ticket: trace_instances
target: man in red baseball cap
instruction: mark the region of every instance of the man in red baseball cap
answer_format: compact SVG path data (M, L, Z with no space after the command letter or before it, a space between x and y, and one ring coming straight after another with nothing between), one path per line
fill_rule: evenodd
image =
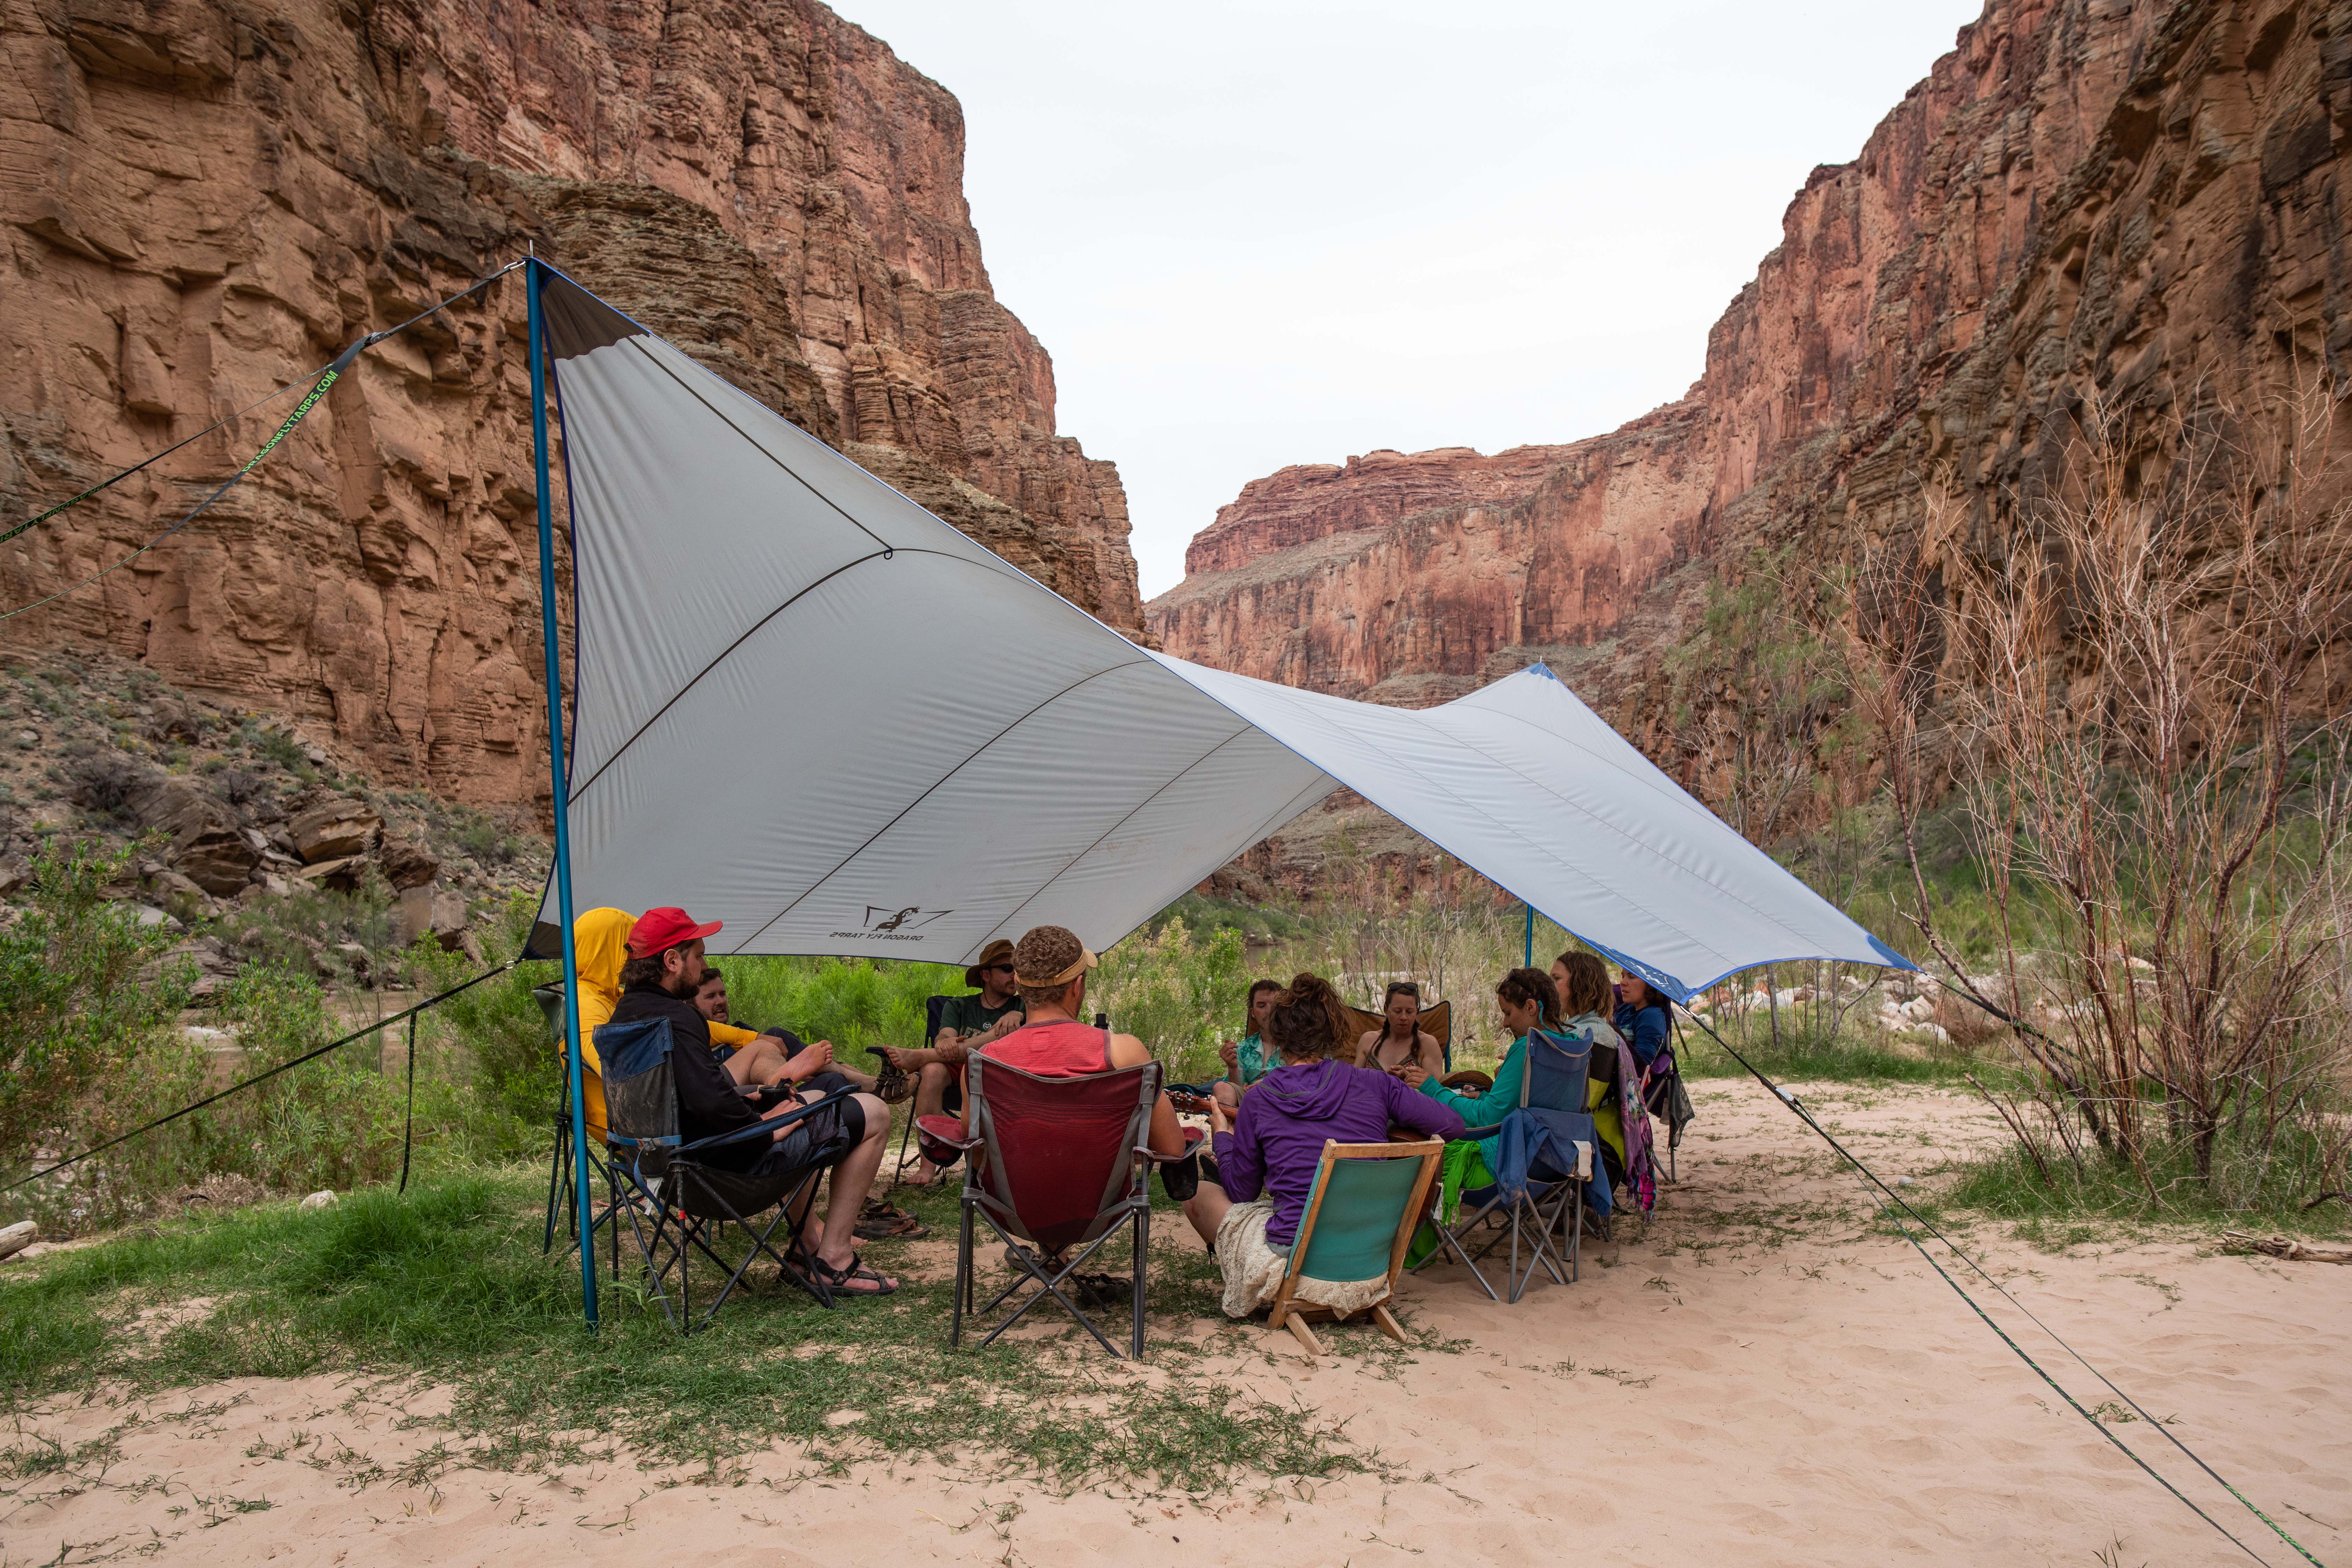
M630 956L620 972L621 995L609 1022L616 1025L658 1017L671 1022L673 1077L678 1101L679 1132L688 1142L730 1131L763 1120L712 1050L707 1020L692 1001L706 974L704 940L721 930L721 922L698 923L681 909L650 909L635 921L626 943ZM821 1226L813 1208L801 1225L802 1249L835 1297L890 1294L898 1283L865 1267L854 1248L855 1226L884 1154L890 1121L888 1110L874 1096L858 1093L836 1099L778 1131L771 1143L756 1140L710 1153L711 1162L754 1174L828 1165L832 1170L830 1201ZM798 1107L789 1099L765 1114L776 1117Z

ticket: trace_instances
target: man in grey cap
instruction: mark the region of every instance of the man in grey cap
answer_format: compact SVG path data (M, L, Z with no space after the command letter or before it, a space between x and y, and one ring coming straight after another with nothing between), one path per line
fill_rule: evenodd
M975 993L946 999L940 1016L940 1027L930 1047L920 1048L882 1047L883 1058L898 1069L917 1075L915 1115L959 1114L962 1109L961 1065L971 1050L1020 1028L1024 1021L1023 1005L1014 987L1013 943L1002 938L990 942L965 973L966 984L976 988ZM942 1178L942 1168L919 1157L914 1169L900 1177L910 1185L930 1185Z

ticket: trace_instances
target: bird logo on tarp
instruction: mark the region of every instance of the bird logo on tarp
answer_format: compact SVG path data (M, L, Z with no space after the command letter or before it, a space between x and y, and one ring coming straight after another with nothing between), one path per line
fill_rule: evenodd
M920 931L922 928L951 913L952 910L925 910L918 906L865 906L863 930L858 931L837 931L832 934L839 938L864 937L876 940L914 942L926 940Z

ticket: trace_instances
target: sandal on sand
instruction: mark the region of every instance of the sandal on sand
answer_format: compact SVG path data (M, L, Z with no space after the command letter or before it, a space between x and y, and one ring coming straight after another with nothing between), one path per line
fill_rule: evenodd
M854 1233L858 1238L866 1240L921 1238L929 1233L913 1214L898 1213L863 1216L855 1225Z
M809 1262L817 1278L836 1296L881 1296L893 1293L898 1287L863 1265L861 1256L854 1253L847 1267L836 1269L824 1262L822 1258L812 1256Z
M1129 1299L1132 1291L1132 1282L1129 1279L1100 1273L1071 1275L1070 1281L1086 1304L1098 1308L1108 1307Z

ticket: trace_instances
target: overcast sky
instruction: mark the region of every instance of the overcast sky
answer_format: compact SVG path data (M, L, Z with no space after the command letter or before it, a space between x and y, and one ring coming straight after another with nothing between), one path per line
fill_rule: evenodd
M1816 163L1845 162L1979 9L1981 0L1648 0L1648 4L1342 4L1282 0L1143 6L1064 0L832 0L837 8L961 98L969 129L965 187L996 291L1054 355L1061 430L1120 468L1147 598L1181 579L1184 545L1246 481L1292 463L1333 462L1379 447L1507 447L1594 436L1682 395L1702 368L1707 329L1779 239L1784 207Z

